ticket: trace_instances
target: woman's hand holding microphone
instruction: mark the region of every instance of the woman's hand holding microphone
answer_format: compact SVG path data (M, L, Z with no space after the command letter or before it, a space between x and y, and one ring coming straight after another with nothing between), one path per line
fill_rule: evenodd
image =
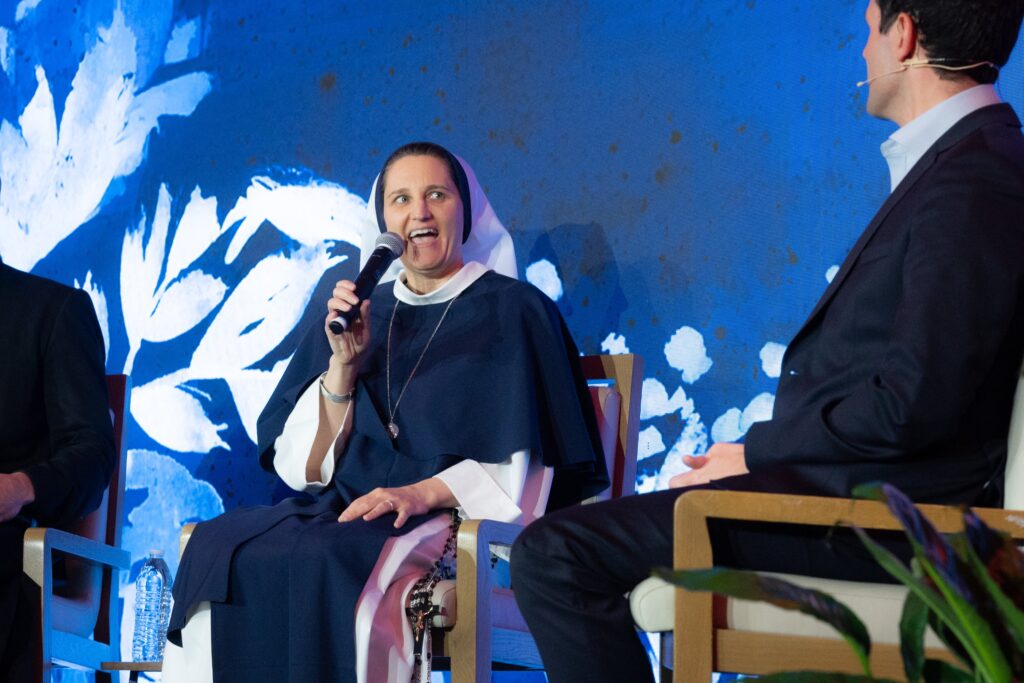
M325 322L325 333L332 351L327 372L323 380L325 388L331 393L343 395L351 393L354 389L363 354L370 341L369 299L360 303L356 295L354 281L342 280L337 283L327 304L328 312ZM351 323L345 331L339 334L334 334L329 327L330 322L340 316L339 311L348 311L359 306L359 317Z

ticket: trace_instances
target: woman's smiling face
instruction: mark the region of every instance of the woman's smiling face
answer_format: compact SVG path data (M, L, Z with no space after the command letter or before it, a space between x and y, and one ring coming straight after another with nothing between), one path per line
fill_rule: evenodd
M446 162L433 156L423 155L409 155L394 161L387 170L383 179L383 217L388 230L401 236L406 241L406 250L401 259L406 270L407 284L416 291L423 293L434 290L462 267L463 205Z

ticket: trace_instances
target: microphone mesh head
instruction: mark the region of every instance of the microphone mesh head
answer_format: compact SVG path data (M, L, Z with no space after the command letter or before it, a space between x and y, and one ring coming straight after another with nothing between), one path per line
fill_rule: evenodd
M375 247L385 247L395 254L396 258L401 256L404 252L404 241L401 237L391 231L380 234L375 243Z

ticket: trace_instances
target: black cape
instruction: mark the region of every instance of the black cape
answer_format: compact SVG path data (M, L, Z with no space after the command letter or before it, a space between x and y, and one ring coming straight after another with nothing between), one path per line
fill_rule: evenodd
M371 522L336 523L337 516L351 501L378 486L393 487L416 483L468 458L483 463L500 463L519 450L529 449L555 470L548 510L576 503L608 486L592 405L578 360L579 353L554 303L533 286L487 271L454 301L402 398L395 417L401 432L394 443L387 433L387 336L392 311L391 385L392 407L449 302L416 306L396 302L391 286L381 288L371 298L372 339L357 383L352 435L338 462L332 485L315 498L291 498L272 507L240 508L196 527L179 567L169 638L178 643L188 608L201 601L212 602L215 680L354 680L354 605L388 537L406 533L434 515L422 515L395 531L390 514ZM331 352L319 325L307 334L257 422L261 466L272 470L275 442L300 395L324 370Z

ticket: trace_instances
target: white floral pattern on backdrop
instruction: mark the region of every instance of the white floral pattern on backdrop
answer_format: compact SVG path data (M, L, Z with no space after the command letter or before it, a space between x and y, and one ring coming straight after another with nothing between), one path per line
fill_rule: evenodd
M201 380L224 380L248 440L255 441L257 416L284 370L288 357L274 362L268 370L255 368L297 325L323 272L346 259L332 252L339 241L358 248L365 219L365 201L339 185L314 178L293 186L259 174L220 222L215 199L196 186L183 207L176 207L166 184L160 186L155 206L140 208L137 224L126 226L120 257L120 282L98 283L90 270L73 284L88 292L95 306L109 354L112 319L122 320L128 348L123 367L107 369L133 375L138 354L145 344L160 344L200 331L191 353L180 356L181 367L132 387L131 415L138 427L166 452L135 448L128 450L126 487L145 496L128 514L123 543L137 565L153 547L163 550L173 570L177 563L177 532L184 522L210 518L225 511L221 497L212 485L195 477L179 460L183 454L201 455L229 446L219 435L228 425L210 420L211 395L194 385ZM0 251L9 265L28 271L101 210L116 179L135 173L145 159L146 141L163 116L189 116L213 87L210 73L189 73L151 87L135 81L137 40L119 4L109 25L96 27L97 42L81 59L58 124L54 99L43 66L36 66L37 90L15 122L0 120ZM295 248L264 254L234 287L198 264L223 235L231 238L220 268L227 270L255 232L267 221L293 242ZM121 573L123 651L129 655L133 623L131 574ZM168 62L180 62L196 29L193 21L177 26L164 54ZM106 291L119 290L120 316L111 316ZM24 2L17 9L20 22L38 5ZM4 29L4 42L15 35ZM174 3L163 0L168 13Z

